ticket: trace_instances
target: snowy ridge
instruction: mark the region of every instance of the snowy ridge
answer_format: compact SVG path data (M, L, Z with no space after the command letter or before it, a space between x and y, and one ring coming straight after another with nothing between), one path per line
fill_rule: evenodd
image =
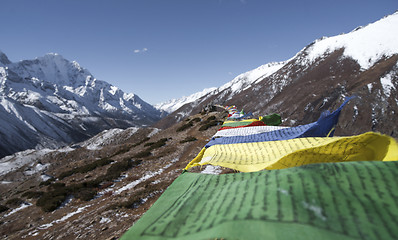
M398 53L398 43L397 39L398 33L398 12L395 13L364 27L357 28L353 31L349 33L327 38L325 38L315 41L312 46L305 50L308 54L307 58L311 63L321 56L332 52L340 48L344 48L344 55L352 58L358 62L362 69L367 69L374 65L376 62L384 57L389 57Z
M46 154L51 152L54 150L46 149L36 151L34 150L28 150L16 153L16 154L5 157L1 159L0 160L0 176L6 174L11 171L21 168L23 166L28 165L32 165L37 164L34 167L35 169L40 170L40 164L37 163L40 158Z
M191 95L189 101L183 101L187 98L175 99L156 105L158 109L162 109L171 112L177 109L186 103L195 101L194 97L200 98L207 95L214 95L227 90L230 91L228 99L231 99L233 95L241 92L275 73L292 60L296 59L304 66L308 66L321 57L339 49L344 48L344 56L352 58L358 62L363 70L373 66L373 64L383 58L398 54L398 43L397 39L398 33L398 12L388 16L380 20L366 26L357 28L349 33L327 38L323 38L318 40L298 53L292 58L282 62L272 62L261 66L253 70L240 74L231 81L216 89L212 88L212 91L204 91ZM388 76L382 80L386 88L386 94L393 87L389 80ZM285 86L289 83L286 78L285 84L281 87ZM172 107L174 103L176 107ZM304 54L305 57L300 57Z
M128 135L123 138L127 138L134 134L135 132L139 130L140 129L136 127L132 127L125 130L116 128L107 130L105 130L99 134L98 134L92 138L83 142L83 143L79 144L80 147L85 147L90 150L97 150L102 148L103 146L111 144L112 142L115 138L117 139L119 134L124 133L128 133Z
M271 75L277 71L281 68L287 63L285 62L270 62L272 63L265 64L253 70L243 73L239 75L229 82L218 88L218 92L224 91L224 90L228 89L234 93L238 93L250 87L252 83L254 83L263 79Z
M390 66L398 56L398 11L364 27L359 27L349 33L327 38L319 39L305 47L291 58L283 62L266 64L245 73L239 75L229 82L195 101L171 114L157 123L157 127L168 127L186 117L193 111L199 111L209 105L219 104L223 105L240 104L243 109L252 111L253 113L282 111L282 107L288 112L290 124L295 124L291 114L297 114L294 119L301 118L292 107L301 104L307 98L307 105L304 110L314 109L318 102L323 100L316 99L324 97L313 93L300 96L298 102L290 101L291 96L298 93L297 88L303 93L311 90L299 84L316 86L313 90L329 96L331 92L323 91L324 86L330 84L330 88L336 88L335 93L339 93L343 98L347 92L346 84L354 84L351 86L361 86L356 82L366 78L374 83L366 82L370 93L382 86L379 98L388 99L398 104L397 93L397 78L398 62L390 69L386 69L382 72L380 68ZM331 64L329 70L325 64ZM324 103L316 108L325 106L325 101ZM382 73L378 78L373 76ZM332 79L337 81L329 81L325 79ZM259 101L258 97L262 97L262 101ZM355 72L358 67L359 72ZM354 111L364 111L360 109ZM397 132L393 130L391 134Z
M155 105L156 108L170 113L175 111L184 105L188 103L192 103L205 96L214 95L221 92L225 90L229 90L233 93L238 93L250 87L252 84L265 78L276 72L286 64L286 62L273 62L271 63L265 64L255 69L241 74L234 78L234 79L218 88L213 87L211 88L207 88L200 92L195 93L187 97L183 97L178 99L174 99L161 103ZM184 116L188 115L190 113L186 113Z
M168 101L161 103L155 105L155 108L161 110L165 111L169 113L173 112L185 104L193 102L202 97L216 90L218 88L213 87L211 88L207 88L201 91L188 96L185 96L178 99L172 99Z

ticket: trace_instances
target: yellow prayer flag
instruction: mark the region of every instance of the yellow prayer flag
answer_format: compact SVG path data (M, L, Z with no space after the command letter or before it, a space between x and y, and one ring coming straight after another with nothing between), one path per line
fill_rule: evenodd
M210 164L229 168L244 172L252 172L267 169L280 169L316 163L354 161L394 161L398 160L398 146L396 141L391 137L372 132L368 132L360 135L348 137L317 137L299 138L287 140L249 143L232 144L214 145L206 149L202 149L198 156L187 165L186 170L194 166Z

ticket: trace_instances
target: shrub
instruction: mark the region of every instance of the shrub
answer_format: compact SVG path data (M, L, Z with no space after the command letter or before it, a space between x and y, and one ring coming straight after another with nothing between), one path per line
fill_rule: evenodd
M141 190L138 190L126 201L119 204L119 207L127 208L132 209L136 208L144 202L143 199L153 197L155 194L160 192L159 189L163 185L157 184L151 184L151 181L146 181L148 182L143 182L136 186L136 188Z
M18 206L22 204L23 202L24 201L19 198L11 198L13 199L8 199L10 200L6 201L6 205L14 206Z
M143 198L148 197L146 196L150 195L151 191L145 188L142 190L138 191L126 201L121 203L120 206L121 207L130 209L134 209L136 208L143 203Z
M158 153L156 157L158 158L162 158L162 157L171 155L177 151L177 147L175 146L170 146L166 147L161 151Z
M122 172L127 170L132 167L140 164L142 160L136 160L132 161L128 158L116 163L109 167L106 174L98 177L96 179L66 186L64 183L54 183L48 186L48 192L43 193L36 203L37 206L41 207L44 212L50 212L55 210L66 200L67 196L72 195L84 201L88 201L92 199L97 194L97 190L102 182L108 182L113 180L119 177Z
M210 122L216 120L216 117L215 116L212 116L208 117L204 122L203 120L202 125Z
M122 148L117 151L117 152L112 155L112 158L114 156L128 152L130 149L130 147L128 146L122 146L124 147L120 147Z
M58 177L58 179L62 180L63 179L72 175L77 172L77 170L76 172L73 168L72 170L69 170L61 173Z
M0 213L8 210L9 208L5 206L1 205L0 206Z
M132 146L132 147L136 147L149 140L151 138L147 137L145 138L139 142L133 145Z
M146 150L150 151L161 147L165 145L166 145L166 143L168 140L168 138L163 138L161 139L156 142L154 142L149 145L146 145L150 147Z
M201 120L201 118L197 117L193 119L189 122L193 123L196 122L200 122Z
M186 137L184 140L180 141L180 143L184 143L194 141L198 140L197 139L197 138L190 136Z
M56 209L65 201L69 193L65 187L61 188L56 189L58 190L49 191L51 192L46 192L37 200L36 205L40 207L43 211L48 212L54 211Z
M33 199L41 197L44 193L45 192L39 191L29 191L24 193L23 192L22 197L26 197L28 199Z
M107 175L112 175L117 174L119 176L121 172L128 170L131 166L131 162L129 161L120 161L122 162L118 162L110 166L107 171Z
M115 210L119 208L120 208L120 204L112 204L110 205L104 209L106 210L104 211Z
M144 150L138 153L133 156L135 158L144 158L150 156L151 156L151 152L147 150Z
M130 161L130 159L126 160L126 159L122 161L114 164L109 168L108 169L106 174L105 177L102 177L103 180L101 181L109 181L118 178L122 172L127 171L129 168L137 166L143 161L139 160Z
M108 158L103 158L94 162L81 167L78 169L79 173L86 173L95 169L98 167L101 167L109 164L113 162L114 161Z
M145 144L144 146L148 148L138 153L133 156L135 158L143 158L151 156L151 151L155 149L159 148L167 144L165 143L170 139L166 138L163 138L155 142L150 142Z
M54 190L61 189L65 187L65 183L53 183L49 185L48 188L50 190Z
M193 126L193 124L191 121L187 123L176 129L176 132L180 132L185 130Z
M58 177L61 180L76 173L86 173L95 169L98 167L104 166L109 164L114 161L108 158L103 158L99 160L98 160L80 167L77 167L71 170L66 171L61 173Z
M99 189L105 189L113 185L115 183L111 182L105 182L101 184L100 183Z
M152 146L152 145L156 143L154 142L150 142L145 144L144 143L144 147Z
M211 127L216 126L220 123L219 122L214 120L212 121L211 121L205 124L199 128L199 131L204 131L210 128Z
M98 192L94 189L90 188L83 188L76 192L74 194L75 197L80 199L84 201L88 201L94 198L97 193Z

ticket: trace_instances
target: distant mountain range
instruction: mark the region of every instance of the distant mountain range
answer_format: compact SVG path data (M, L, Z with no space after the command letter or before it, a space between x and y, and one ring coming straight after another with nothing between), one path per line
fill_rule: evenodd
M75 61L71 62L56 54L50 54L31 60L26 60L14 63L10 61L4 53L0 51L0 157L19 151L32 148L49 147L55 147L85 140L106 129L148 126L159 120L162 112L147 103L134 94L128 94L106 82L98 80L87 70L83 68Z
M0 157L26 149L46 147L56 147L85 140L106 129L136 127L152 125L159 128L167 128L188 116L199 112L208 105L236 105L239 109L259 115L263 115L276 112L282 115L285 125L296 125L315 121L322 111L335 108L342 102L345 96L359 96L343 110L337 134L355 134L371 130L398 137L398 127L394 121L398 107L397 91L398 61L398 12L364 27L359 27L349 33L316 40L299 52L289 60L265 64L255 69L239 75L231 81L218 88L207 88L200 92L153 106L145 102L134 94L128 94L106 82L95 79L93 75L76 62L71 62L56 54L51 54L31 60L12 63L4 53L0 51Z
M315 121L322 111L335 109L347 96L357 95L356 99L351 101L349 105L345 107L340 118L340 123L335 133L345 135L356 134L371 130L398 137L398 128L396 115L398 111L398 97L397 93L398 83L398 12L364 27L359 27L346 34L316 40L287 61L262 65L258 68L238 76L230 82L218 88L212 89L204 95L197 94L177 100L179 108L156 124L155 127L166 128L188 116L200 112L205 106L218 104L225 105L235 105L240 109L260 115L275 113L281 114L285 125L296 125ZM169 109L160 107L166 111Z

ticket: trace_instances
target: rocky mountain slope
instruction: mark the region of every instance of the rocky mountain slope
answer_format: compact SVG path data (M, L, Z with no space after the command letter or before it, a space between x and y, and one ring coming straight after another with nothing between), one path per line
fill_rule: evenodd
M93 75L76 62L71 62L56 54L51 54L32 60L26 60L13 63L0 51L0 158L21 150L44 147L54 147L84 140L106 129L149 125L160 119L161 112L135 95L125 93L116 87L105 82L95 79Z
M281 114L286 125L295 125L312 122L318 117L319 113L327 109L335 108L343 101L345 96L357 95L357 99L352 101L344 110L336 134L356 134L371 130L398 137L398 126L394 121L398 106L397 88L398 84L398 43L395 38L398 34L398 12L366 26L358 28L349 33L327 38L318 39L299 52L292 58L284 62L265 65L241 75L230 82L208 94L186 104L156 124L156 127L165 128L181 120L184 116L201 111L205 106L218 104L225 105L235 105L245 110L261 115L275 112Z
M166 130L151 128L135 128L107 130L86 141L74 146L55 150L45 149L35 151L31 150L1 159L0 166L0 222L0 235L6 239L117 239L148 209L194 157L218 129L217 124L223 120L225 113L212 113L193 116ZM226 171L219 168L210 167L195 171L217 172Z

